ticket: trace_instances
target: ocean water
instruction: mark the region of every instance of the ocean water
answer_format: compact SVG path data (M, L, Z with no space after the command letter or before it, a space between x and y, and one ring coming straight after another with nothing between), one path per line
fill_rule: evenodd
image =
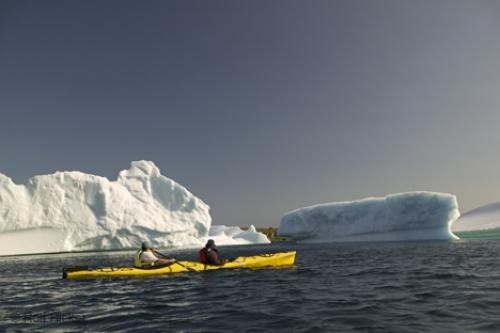
M464 240L463 241L366 243L308 244L283 243L267 245L221 248L222 254L228 257L297 249L296 267L281 269L218 271L202 273L187 273L155 278L128 278L75 281L62 279L62 268L69 266L86 266L129 265L132 260L133 252L90 253L0 258L1 275L0 332L15 332L340 332L347 331L392 332L415 332L500 331L500 240ZM171 253L181 259L196 259L196 251L179 251Z

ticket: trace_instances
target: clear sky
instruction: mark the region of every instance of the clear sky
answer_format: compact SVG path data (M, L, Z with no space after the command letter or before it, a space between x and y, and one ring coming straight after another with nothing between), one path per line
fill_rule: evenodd
M131 160L145 159L154 161L165 175L179 182L210 205L215 224L275 226L286 211L316 203L347 200L413 190L430 190L457 194L462 212L500 199L500 2L476 0L312 1L90 1L0 1L0 172L12 177L16 183L25 183L29 176L63 170L78 170L116 179L119 170L128 168Z

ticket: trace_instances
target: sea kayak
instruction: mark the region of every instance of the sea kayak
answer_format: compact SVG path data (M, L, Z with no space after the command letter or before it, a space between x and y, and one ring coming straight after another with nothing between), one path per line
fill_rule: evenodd
M199 262L183 261L179 261L164 267L141 268L131 267L107 267L95 268L81 267L63 268L63 278L68 279L112 278L113 277L138 277L159 276L192 271L193 272L199 272L223 269L242 269L246 268L251 269L279 267L294 265L296 251L294 251L280 253L264 254L253 256L246 256L239 257L221 266L207 265Z

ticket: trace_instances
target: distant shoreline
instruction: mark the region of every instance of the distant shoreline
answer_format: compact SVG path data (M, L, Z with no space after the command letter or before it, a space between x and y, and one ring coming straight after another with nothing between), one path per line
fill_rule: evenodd
M453 233L461 239L492 239L490 240L500 239L500 228L496 228L492 229L473 231L458 231ZM272 243L281 242L285 242L290 240L290 238L281 236L278 235L277 228L273 227L257 227L256 230L261 233L265 234ZM247 227L242 227L242 229L247 229Z
M257 227L256 230L261 233L265 234L269 240L273 243L278 242L285 242L289 240L289 238L280 236L278 235L277 228L271 227Z
M493 228L495 229L491 229L472 231L458 231L452 232L461 239L500 239L500 228Z

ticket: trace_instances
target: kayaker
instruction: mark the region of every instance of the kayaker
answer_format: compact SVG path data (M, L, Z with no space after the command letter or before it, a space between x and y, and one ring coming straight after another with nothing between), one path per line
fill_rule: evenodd
M173 258L159 258L157 257L155 249L150 246L148 242L142 242L141 249L137 251L134 260L134 266L138 267L142 267L161 266L171 264L177 261Z
M221 258L217 248L213 239L209 239L206 244L204 248L202 248L199 252L200 262L201 262L207 265L224 265L224 264L229 261L227 259L223 259Z

